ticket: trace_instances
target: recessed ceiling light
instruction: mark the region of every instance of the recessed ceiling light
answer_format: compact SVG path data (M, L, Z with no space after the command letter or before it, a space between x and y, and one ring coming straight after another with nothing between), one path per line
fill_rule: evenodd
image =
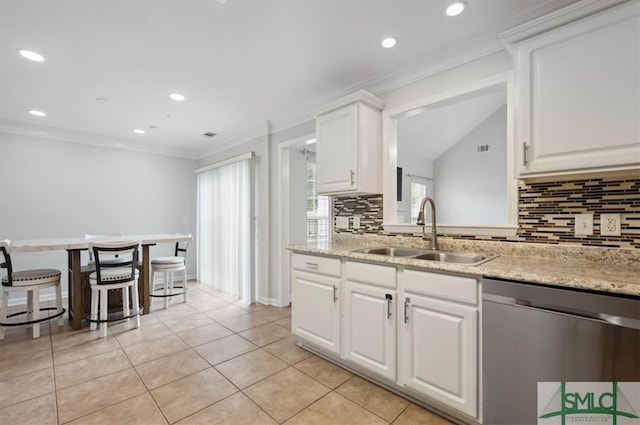
M456 16L460 14L464 11L465 7L466 6L464 2L454 2L447 7L446 12L447 16L452 16L450 17Z
M145 134L145 131L141 129L134 129L133 132L137 134Z
M170 93L169 96L172 100L179 101L183 101L187 98L185 96L179 93Z
M38 110L29 110L28 112L32 115L39 117L43 117L46 116L46 113L42 111Z
M381 43L381 45L385 48L390 48L394 47L397 43L397 38L393 37L388 37L384 39L383 39Z
M96 100L98 103L103 104L109 104L113 103L108 99L103 97L97 97Z
M30 60L38 62L42 62L45 61L45 57L41 54L30 50L24 49L18 49L18 53L23 57Z

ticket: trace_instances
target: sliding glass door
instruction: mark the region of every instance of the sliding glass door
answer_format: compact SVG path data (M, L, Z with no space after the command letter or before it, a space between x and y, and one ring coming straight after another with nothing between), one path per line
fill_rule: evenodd
M255 297L253 289L253 257L251 224L253 215L252 200L251 155L197 170L197 181L198 215L197 232L198 280L217 289L236 295L241 300L248 303L253 302Z

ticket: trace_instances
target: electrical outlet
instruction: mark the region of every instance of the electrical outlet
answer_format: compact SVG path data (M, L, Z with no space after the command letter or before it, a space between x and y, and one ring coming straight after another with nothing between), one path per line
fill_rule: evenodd
M620 214L600 214L600 235L621 236L621 218Z
M336 228L339 229L348 229L349 227L349 217L336 217Z
M358 216L353 216L352 219L352 228L355 229L359 229L360 227L360 217Z
M593 214L579 214L575 216L575 236L584 236L593 235Z

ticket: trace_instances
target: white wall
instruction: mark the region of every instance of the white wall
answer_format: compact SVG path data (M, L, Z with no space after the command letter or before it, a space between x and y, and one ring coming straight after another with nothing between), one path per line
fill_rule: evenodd
M267 304L273 303L269 281L269 250L270 232L269 228L270 178L270 165L269 136L265 134L232 147L209 155L198 160L198 167L202 167L246 153L251 151L255 153L254 162L254 203L256 236L255 241L256 246L255 265L255 284L257 301Z
M506 156L507 126L507 109L504 105L434 161L434 198L436 202L438 223L471 225L476 224L503 224L507 221L506 174L507 160ZM477 153L476 145L490 145L490 151Z
M82 237L85 233L98 234L122 233L126 234L189 233L195 235L195 160L129 151L0 132L0 238L13 240ZM63 291L67 289L67 261L66 250L45 253L16 253L11 256L16 269L52 267L63 271ZM174 246L165 244L150 248L152 256L172 254ZM188 274L195 275L195 250L191 244L188 254Z

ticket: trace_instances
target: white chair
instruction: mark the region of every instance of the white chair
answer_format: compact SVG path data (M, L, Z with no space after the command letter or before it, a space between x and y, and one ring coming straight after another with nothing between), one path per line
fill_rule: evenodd
M186 259L186 254L188 246L188 242L177 242L175 246L175 255L168 257L159 257L151 260L150 293L150 297L160 297L164 298L164 308L168 309L168 301L170 297L184 295L184 302L187 303L187 296ZM155 294L155 287L154 278L156 272L163 272L163 294ZM174 273L182 271L182 286L178 286L174 285ZM177 293L175 289L181 289Z
M19 271L14 271L10 255L11 249L11 240L1 240L0 245L0 253L2 257L0 268L7 270L6 276L2 276L2 290L0 294L0 340L5 338L6 327L19 326L31 326L33 338L38 338L40 334L40 323L58 317L58 325L63 326L63 315L65 311L62 306L61 285L60 286L61 272L56 269L38 269ZM26 292L27 298L26 311L8 314L8 299L11 292L22 291ZM55 287L56 307L40 308L40 290L49 287ZM26 320L20 321L11 318L22 315L26 315ZM41 317L41 312L55 310L54 314L47 314L46 317Z
M100 326L100 337L106 337L108 322L135 317L135 327L139 329L142 310L139 306L138 281L139 273L136 266L138 261L139 241L124 241L126 242L108 243L89 242L89 248L94 257L96 270L88 277L91 289L91 298L90 329L94 331L99 323ZM122 314L114 314L113 317L108 317L108 290L122 289ZM129 297L129 288L131 288L131 301ZM114 258L118 258L118 262L114 262Z

